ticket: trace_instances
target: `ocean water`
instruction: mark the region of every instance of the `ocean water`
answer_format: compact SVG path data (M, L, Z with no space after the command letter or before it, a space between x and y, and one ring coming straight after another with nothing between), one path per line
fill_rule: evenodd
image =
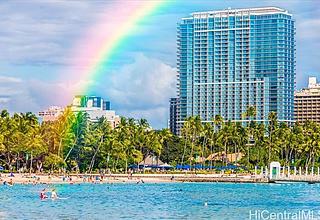
M225 183L184 183L132 184L118 183L111 184L54 185L59 196L65 199L41 201L39 197L40 190L48 186L42 185L28 185L0 186L0 219L255 219L260 220L269 215L277 215L276 219L281 219L281 212L288 217L283 219L293 219L294 215L304 216L311 215L315 219L320 216L320 184L247 184ZM287 215L291 212L291 217Z

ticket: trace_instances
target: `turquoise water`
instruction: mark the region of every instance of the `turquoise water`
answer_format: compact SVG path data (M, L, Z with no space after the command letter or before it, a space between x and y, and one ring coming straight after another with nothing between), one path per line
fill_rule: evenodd
M296 184L250 184L218 183L184 183L138 184L107 184L95 185L91 184L73 185L55 185L59 196L67 199L53 201L49 200L43 201L39 200L39 191L45 187L38 185L34 186L28 185L0 186L0 219L249 219L251 209L251 215L256 210L267 210L274 212L297 212L301 210L312 210L316 212L320 209L320 185ZM250 219L256 219L252 215Z

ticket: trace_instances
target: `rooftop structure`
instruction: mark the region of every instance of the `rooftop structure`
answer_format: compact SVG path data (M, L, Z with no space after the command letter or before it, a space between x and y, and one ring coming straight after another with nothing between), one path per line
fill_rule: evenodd
M256 8L245 8L233 9L229 8L224 10L208 11L202 12L197 12L191 13L191 16L203 16L201 15L208 16L227 16L240 14L255 15L275 14L280 13L284 13L291 16L287 11L281 8L275 7L258 7Z

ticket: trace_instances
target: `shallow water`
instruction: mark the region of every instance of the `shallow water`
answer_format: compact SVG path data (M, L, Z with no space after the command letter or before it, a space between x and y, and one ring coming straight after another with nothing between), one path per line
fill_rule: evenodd
M53 201L49 200L43 201L39 200L39 191L47 186L41 185L28 185L0 186L0 219L124 219L250 219L250 210L252 219L258 219L259 215L254 215L264 210L277 213L297 213L302 210L311 210L314 218L320 217L317 213L320 209L320 184L309 185L305 184L245 184L223 183L172 183L150 184L126 184L119 183L95 185L91 184L73 185L55 185L58 195L66 199Z

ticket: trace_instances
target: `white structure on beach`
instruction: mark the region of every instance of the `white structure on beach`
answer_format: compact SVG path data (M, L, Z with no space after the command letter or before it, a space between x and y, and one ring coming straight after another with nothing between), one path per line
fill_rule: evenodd
M272 179L276 179L280 177L280 172L281 166L279 162L271 162L270 165L270 171L269 173L270 177L268 178Z

